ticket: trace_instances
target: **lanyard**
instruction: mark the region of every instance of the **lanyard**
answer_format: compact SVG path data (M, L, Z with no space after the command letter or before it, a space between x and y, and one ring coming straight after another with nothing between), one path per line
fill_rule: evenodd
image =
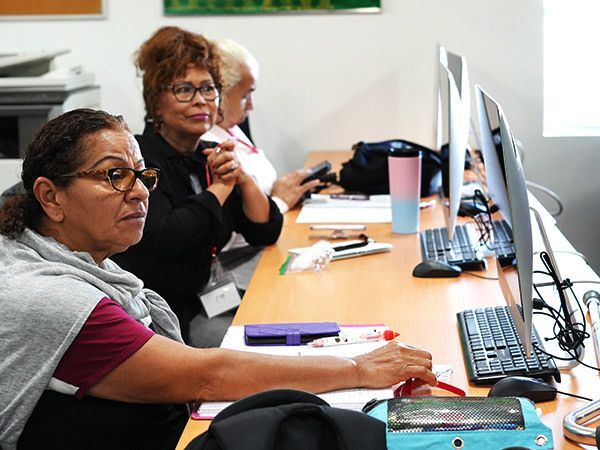
M238 142L250 149L252 153L258 153L258 149L255 147L242 140L237 137L229 130L225 130L227 134L233 138Z
M207 187L211 185L212 181L208 165L208 161L206 161L205 164L205 180L206 178Z
M404 383L397 387L394 391L394 397L411 396L413 389L415 386L415 381L412 377ZM467 394L463 390L457 387L444 382L439 381L436 387L443 390L453 393L459 396L463 397Z

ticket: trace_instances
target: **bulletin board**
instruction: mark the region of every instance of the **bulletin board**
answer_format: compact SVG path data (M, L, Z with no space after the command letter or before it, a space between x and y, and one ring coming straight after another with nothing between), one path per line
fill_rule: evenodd
M165 14L170 15L220 14L254 14L277 13L304 13L351 12L368 13L380 11L381 0L163 0Z
M104 18L106 14L106 0L26 0L4 1L0 1L0 19L20 19L27 20L31 19L82 18Z

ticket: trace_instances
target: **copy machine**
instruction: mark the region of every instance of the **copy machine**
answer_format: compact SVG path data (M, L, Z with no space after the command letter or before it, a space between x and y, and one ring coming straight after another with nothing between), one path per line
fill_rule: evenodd
M44 123L66 111L81 107L100 108L100 88L94 84L94 75L83 71L81 67L63 68L54 68L53 60L57 56L68 52L68 49L49 52L43 51L33 53L11 54L0 54L0 192L18 181L18 172L20 172L20 163L29 142L33 136Z

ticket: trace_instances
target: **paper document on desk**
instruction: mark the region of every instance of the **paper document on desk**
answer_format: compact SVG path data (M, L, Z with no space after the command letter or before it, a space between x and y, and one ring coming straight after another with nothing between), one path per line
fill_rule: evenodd
M244 341L244 326L230 326L224 338L220 348L225 348L258 353L287 356L331 356L350 357L369 352L388 343L385 341L376 341L326 347L313 347L305 345L299 346L245 346ZM383 389L350 389L334 391L317 395L334 407L360 411L365 404L374 398L381 399L394 397L392 387ZM222 410L233 402L204 402L191 416L195 419L212 419ZM346 335L354 335L359 336L366 333L382 331L388 328L379 324L372 326L340 326L340 333Z
M305 345L297 346L245 346L244 341L244 326L230 326L224 338L220 348L284 356L328 356L351 357L366 353L387 344L385 340L324 347L313 347ZM317 395L333 407L361 411L363 406L372 399L381 399L392 398L394 394L393 387L381 389L373 389L361 388L347 389L323 393ZM198 420L210 420L233 402L205 402L192 412L192 418ZM369 333L386 331L387 327L383 325L368 325L350 326L340 326L340 334L348 336L359 336ZM448 365L434 365L433 369L439 380L449 382L452 374L452 368Z
M391 223L391 201L389 195L371 195L368 200L357 200L333 199L328 195L313 194L310 199L306 200L303 204L302 208L296 220L297 223Z

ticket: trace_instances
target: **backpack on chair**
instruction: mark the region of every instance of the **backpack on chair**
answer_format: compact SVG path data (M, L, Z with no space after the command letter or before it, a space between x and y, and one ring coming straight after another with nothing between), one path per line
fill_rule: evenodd
M274 450L278 449L293 450L386 450L386 432L384 423L363 413L331 407L326 402L315 395L301 391L289 390L272 390L249 396L231 405L219 413L212 422L208 430L189 443L185 450Z

